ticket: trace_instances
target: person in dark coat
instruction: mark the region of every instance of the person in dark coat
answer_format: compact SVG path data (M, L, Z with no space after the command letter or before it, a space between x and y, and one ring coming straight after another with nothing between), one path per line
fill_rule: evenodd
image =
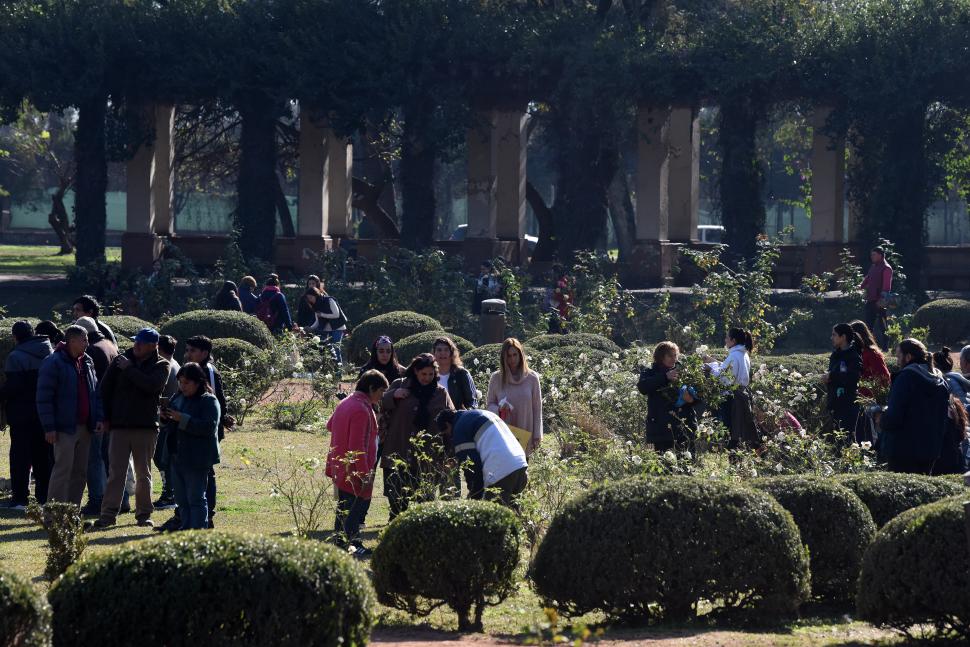
M963 474L967 471L968 466L964 450L964 444L967 438L968 418L967 412L961 401L955 396L951 394L948 412L948 416L941 454L933 469L933 475L950 474Z
M36 397L38 373L43 361L53 353L53 348L47 336L37 336L28 321L17 321L11 329L16 345L6 359L4 368L5 381L0 388L0 404L5 404L10 433L10 465L12 497L9 508L18 510L25 509L28 502L30 475L33 470L35 482L35 496L39 504L46 503L53 460L51 446L45 442L42 426L37 412Z
M259 297L254 292L257 286L256 280L251 276L245 276L240 280L241 288L238 294L243 310L247 314L254 314L259 302Z
M846 441L850 443L856 440L855 433L860 412L859 406L856 402L859 381L862 370L862 341L858 333L847 323L841 323L832 328L831 339L835 349L830 356L828 372L822 377L827 386L827 409L831 413L837 428L843 432L852 432Z
M239 297L237 285L231 281L225 281L222 287L215 297L214 306L214 310L219 310L239 312L243 312L243 306Z
M943 450L950 408L950 391L944 377L933 368L931 356L921 342L913 339L904 339L896 349L897 365L903 368L897 374L891 386L887 407L880 417L879 457L887 463L890 470L896 472L931 474Z
M674 343L667 341L659 343L654 351L653 364L648 368L641 371L637 386L638 390L649 398L647 403L646 442L653 445L654 450L660 452L674 449L687 450L693 453L697 427L697 407L699 403L689 388L681 384L677 359L680 350Z
M117 339L110 327L99 319L100 313L100 305L94 297L89 295L83 295L75 300L72 307L72 313L75 320L86 316L94 319L101 333L117 347Z
M273 334L279 334L284 331L292 330L293 324L289 308L285 296L281 291L279 278L275 276L270 276L265 283L263 290L260 295L254 314L257 318L264 322Z
M364 366L359 369L358 380L366 372L370 370L376 370L382 373L388 381L389 384L404 376L406 368L400 364L391 338L387 336L381 336L373 342L370 352L370 359Z

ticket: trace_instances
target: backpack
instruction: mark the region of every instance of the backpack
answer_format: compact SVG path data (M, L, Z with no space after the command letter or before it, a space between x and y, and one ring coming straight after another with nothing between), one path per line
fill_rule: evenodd
M277 322L277 314L274 310L272 303L273 299L264 299L260 298L259 302L253 314L271 330L273 330Z

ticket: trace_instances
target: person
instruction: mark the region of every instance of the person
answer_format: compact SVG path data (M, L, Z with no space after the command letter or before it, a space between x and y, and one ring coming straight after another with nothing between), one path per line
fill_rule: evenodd
M333 480L337 492L338 502L334 530L340 543L348 542L353 547L355 556L363 557L370 553L359 541L359 532L370 506L374 477L378 456L378 423L374 409L381 401L389 385L384 375L376 370L368 370L357 380L354 393L340 402L327 422L331 437L326 466L326 475Z
M254 292L257 286L256 280L251 276L245 276L240 281L241 288L239 292L239 297L243 310L247 314L254 314L259 302L259 297Z
M108 439L95 433L91 438L87 479L88 501L82 510L82 514L94 516L100 513L107 479L108 458L107 445ZM85 316L78 319L75 323L87 331L88 339L87 353L94 363L95 372L99 385L103 380L104 376L111 363L118 354L117 347L102 334L93 318ZM125 495L121 509L129 508L126 504L129 498Z
M190 362L180 368L177 375L179 390L162 410L161 417L168 429L165 439L174 483L174 492L178 507L182 530L208 528L207 485L212 466L220 462L220 448L217 436L220 417L219 403L212 393L206 371L196 363Z
M521 445L504 421L493 412L478 410L443 410L436 418L437 426L459 463L471 462L468 486L469 498L482 498L499 501L505 506L517 509L515 498L524 491L528 483L526 455Z
M463 367L459 348L450 337L443 335L433 339L432 351L439 368L439 384L447 389L452 402L456 410L474 409L478 407L478 394L472 377L468 370Z
M9 453L12 497L9 506L13 510L25 510L29 496L30 475L33 471L35 486L35 497L41 506L46 502L53 461L49 445L45 441L37 408L36 396L39 371L45 359L53 353L53 348L47 336L37 335L28 321L16 321L12 327L12 334L16 344L6 359L4 367L5 380L0 389L0 404L5 404L10 433L10 446Z
M338 365L342 363L341 341L347 330L347 319L339 305L333 297L327 294L323 287L317 288L309 287L305 296L313 306L315 318L314 323L305 331L319 333L329 338L333 350L334 358Z
M951 474L963 474L967 472L968 466L964 447L968 437L968 415L963 403L955 396L951 394L949 402L945 433L940 456L933 468L932 475Z
M319 291L322 284L320 279L315 275L310 274L307 279L304 294L300 299L297 310L297 325L301 328L306 328L312 326L316 321L315 307L316 305L316 299L308 298L312 295L319 298Z
M160 430L153 459L162 479L162 491L159 497L153 504L154 510L164 510L176 508L172 467L165 452L169 426L163 425ZM159 335L158 354L169 362L169 376L162 393L162 402L169 401L179 392L178 372L181 368L180 363L173 358L177 344L177 339L170 335Z
M885 259L885 249L878 246L871 250L870 255L871 266L860 287L865 293L865 324L873 331L883 351L887 349L886 329L888 322L888 316L887 309L880 304L884 296L892 291L893 270Z
M243 308L242 303L238 295L238 289L236 284L231 281L225 281L215 298L214 309L216 310L242 312Z
M293 323L285 296L281 291L279 278L275 275L271 275L266 281L263 290L260 295L258 303L254 311L255 316L265 323L273 334L279 334L283 331L293 329Z
M486 260L481 263L479 277L476 279L472 307L472 314L476 315L480 315L482 311L482 300L499 298L502 291L502 285L495 271L494 265L491 260Z
M413 359L402 378L394 380L381 399L381 407L387 416L387 425L381 431L382 462L385 495L388 499L391 520L407 509L410 501L415 496L423 474L437 469L444 459L444 447L434 424L435 418L443 409L454 409L446 390L438 382L438 370L432 355L424 352ZM419 450L415 445L425 433L433 438ZM433 474L435 483L439 482L437 474Z
M862 345L861 352L862 365L860 378L862 382L874 383L883 387L889 387L891 380L890 373L882 352L869 327L862 320L854 320L848 324L859 337ZM872 396L872 390L863 386L859 388L859 393L866 396Z
M553 286L547 290L546 308L549 312L549 334L564 334L571 311L573 300L572 282L565 268L559 264L553 266Z
M47 336L52 346L56 347L61 342L64 340L64 334L51 320L42 320L35 328L35 334L38 335Z
M543 438L542 399L540 380L539 375L528 367L528 362L522 345L516 338L508 338L503 342L500 354L501 368L491 374L487 392L487 409L500 416L507 424L524 430L531 435L526 448L527 457L538 448Z
M227 413L227 402L224 392L223 380L221 374L214 365L211 353L212 349L212 340L200 334L189 338L186 342L185 362L193 362L198 364L206 374L209 383L220 407L220 416L218 422L218 442L224 440L226 428L231 429L235 424L235 419ZM216 476L214 468L210 468L207 487L206 500L208 507L208 528L214 528L214 521L217 491Z
M86 316L94 319L100 332L117 347L117 339L114 333L109 326L99 319L100 313L100 305L94 297L89 295L82 295L75 300L72 306L72 313L75 320Z
M53 448L54 464L48 488L48 501L68 502L80 506L85 486L91 435L105 431L93 362L85 352L88 345L87 333L82 327L71 325L65 331L65 340L58 345L54 352L43 361L39 369L36 395L37 411L46 440Z
M739 327L733 327L726 332L724 344L728 351L726 359L721 363L709 356L705 356L706 370L720 379L722 383L733 388L724 393L718 412L719 418L730 433L728 449L738 448L742 442L755 446L759 445L759 436L754 422L753 403L749 387L751 380L751 367L750 354L753 350L753 338L749 332Z
M389 384L406 374L406 368L400 364L391 338L387 336L381 336L372 343L369 361L359 370L358 379L366 372L370 370L376 370L382 373L388 381Z
M952 395L955 396L966 408L970 403L970 381L960 371L955 371L952 358L952 352L950 348L942 345L941 349L933 354L933 366L942 372L947 381ZM962 351L961 353L961 365L962 363Z
M909 338L900 342L896 350L897 365L901 368L892 383L887 406L880 416L879 456L888 463L889 471L931 474L935 463L942 453L949 414L950 393L946 381L941 374L932 367L932 359L922 342Z
M135 511L137 526L154 527L151 517L153 512L151 463L154 453L159 426L159 400L169 378L169 363L157 353L159 334L154 328L143 328L133 338L134 344L132 348L115 358L106 373L101 386L101 396L104 408L105 430L110 433L108 479L100 515L92 527L102 529L115 525L122 501L129 460L133 460L135 476Z
M834 349L830 356L828 370L823 377L827 392L826 403L827 409L831 414L837 430L848 433L847 443L866 440L868 438L857 438L856 433L859 422L860 409L856 402L858 385L862 369L861 347L863 343L859 335L846 323L840 323L832 328L831 339Z
M681 383L678 359L679 349L673 342L665 341L655 346L652 366L641 371L637 385L639 392L647 396L646 442L653 445L654 451L663 452L670 450L687 450L693 454L698 422L696 407L698 403L690 387Z

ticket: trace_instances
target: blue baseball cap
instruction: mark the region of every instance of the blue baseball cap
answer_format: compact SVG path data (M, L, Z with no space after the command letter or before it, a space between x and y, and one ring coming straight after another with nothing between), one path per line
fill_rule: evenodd
M153 328L142 328L135 336L131 338L134 342L157 344L160 337L158 331Z

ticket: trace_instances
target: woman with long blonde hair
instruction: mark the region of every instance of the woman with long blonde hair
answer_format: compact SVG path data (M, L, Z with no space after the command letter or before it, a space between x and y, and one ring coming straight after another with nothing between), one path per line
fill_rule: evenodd
M500 369L490 376L487 398L487 409L497 414L509 425L523 429L532 434L526 450L529 455L540 445L543 436L542 415L542 399L539 375L530 369L522 344L516 338L507 338L502 345L500 359Z

